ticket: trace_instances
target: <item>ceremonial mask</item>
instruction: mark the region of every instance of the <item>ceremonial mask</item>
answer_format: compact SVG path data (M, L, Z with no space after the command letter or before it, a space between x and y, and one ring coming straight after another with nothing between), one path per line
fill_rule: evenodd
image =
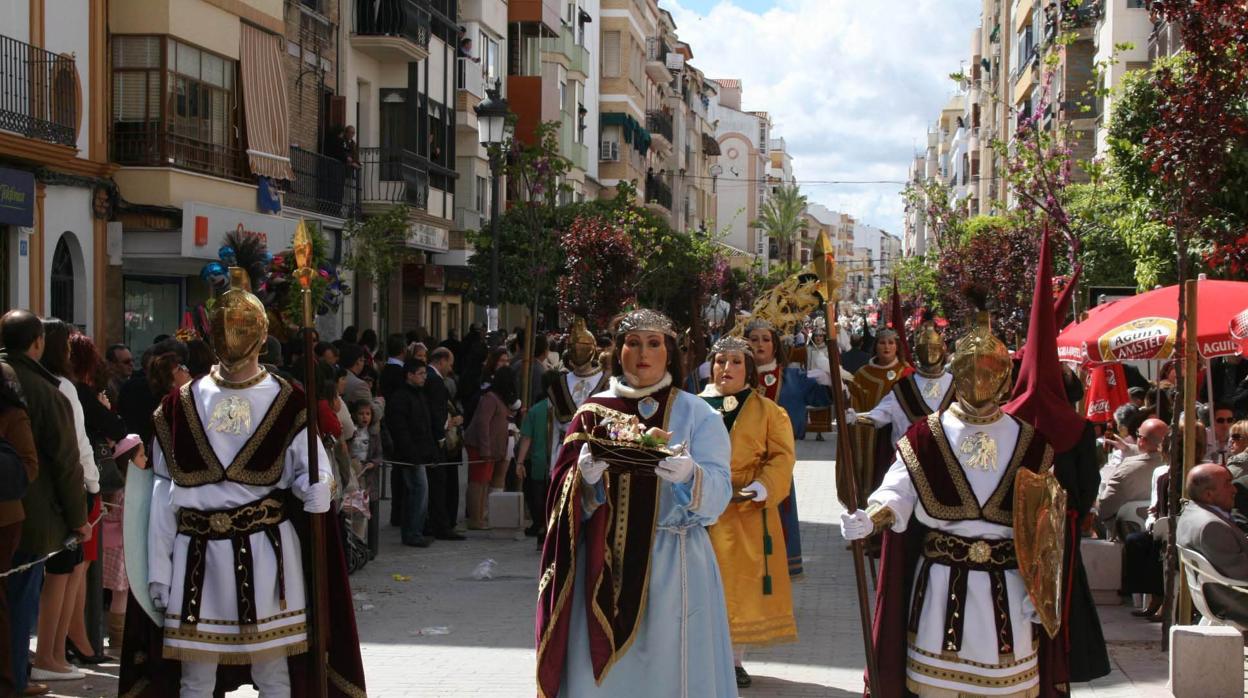
M250 282L246 270L232 266L229 270L230 276L230 288L215 300L211 314L211 342L222 367L228 371L237 370L254 357L259 357L268 333L268 320L265 308L259 299L250 292Z
M929 371L943 366L946 356L946 344L932 322L926 322L922 326L916 338L915 345L915 357L920 367Z
M1004 344L992 334L990 317L987 311L978 311L975 316L973 328L957 342L952 364L955 391L960 402L977 411L999 404L1010 388L1011 362L1008 351Z

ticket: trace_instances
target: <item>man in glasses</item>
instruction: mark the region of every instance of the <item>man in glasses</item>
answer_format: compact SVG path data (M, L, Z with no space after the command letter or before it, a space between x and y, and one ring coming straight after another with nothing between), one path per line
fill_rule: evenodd
M108 346L105 355L109 379L108 384L111 400L116 401L122 385L129 379L134 370L134 362L132 352L127 345L119 343Z
M1212 427L1208 435L1205 460L1218 463L1225 464L1230 450L1230 444L1231 426L1235 420L1233 409L1229 404L1215 403L1212 414Z

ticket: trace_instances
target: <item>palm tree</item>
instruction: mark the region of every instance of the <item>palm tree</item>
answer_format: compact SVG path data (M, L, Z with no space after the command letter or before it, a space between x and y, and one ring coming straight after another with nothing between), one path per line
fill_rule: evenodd
M799 187L795 184L790 186L781 186L775 189L762 206L755 227L762 228L770 238L774 238L786 247L787 264L791 268L793 264L793 246L804 224L803 215L808 203L806 197L800 193Z

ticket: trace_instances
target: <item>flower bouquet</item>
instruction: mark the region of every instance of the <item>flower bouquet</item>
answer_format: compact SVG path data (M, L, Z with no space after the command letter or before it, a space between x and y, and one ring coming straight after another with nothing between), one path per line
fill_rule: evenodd
M655 468L660 461L675 454L668 446L670 434L657 427L646 428L636 415L601 408L594 411L587 427L589 435L588 442L594 458L607 462L609 471L620 474L629 473L655 476Z

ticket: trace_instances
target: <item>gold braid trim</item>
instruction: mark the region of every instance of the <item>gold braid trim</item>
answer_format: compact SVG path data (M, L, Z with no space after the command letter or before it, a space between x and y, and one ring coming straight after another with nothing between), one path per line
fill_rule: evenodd
M896 521L896 514L892 509L882 504L874 503L869 505L866 511L874 527L873 531L880 531L887 528L891 528Z
M1013 526L1013 513L1002 510L1002 505L1007 495L1013 491L1017 471L1022 467L1022 461L1035 435L1034 427L1020 420L1015 420L1020 428L1013 455L995 491L982 508L983 518L991 522L1006 526ZM1052 460L1051 449L1046 449L1048 453L1048 461ZM1042 464L1040 472L1044 472L1047 468Z
M351 698L367 698L367 695L363 688L355 685L337 672L333 668L327 664L327 679L338 689Z
M174 660L214 663L226 665L248 665L296 655L307 652L308 644L306 640L294 644L252 652L217 652L168 646L164 646L162 653L164 658Z

